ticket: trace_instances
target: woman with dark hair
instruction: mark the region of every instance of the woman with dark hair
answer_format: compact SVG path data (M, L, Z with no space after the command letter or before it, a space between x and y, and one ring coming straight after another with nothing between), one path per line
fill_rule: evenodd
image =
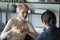
M47 11L43 13L41 17L42 21L42 24L44 28L44 32L39 35L36 39L37 40L60 40L60 32L58 28L56 26L56 18L55 14L51 11L47 10Z

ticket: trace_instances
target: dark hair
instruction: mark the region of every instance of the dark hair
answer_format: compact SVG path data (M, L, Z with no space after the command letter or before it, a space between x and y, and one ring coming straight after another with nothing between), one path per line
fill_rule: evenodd
M43 23L43 21L47 23L45 24L47 24L50 25L48 24L52 25L56 25L56 17L54 13L52 11L48 10L47 11L43 13L41 17L42 21Z

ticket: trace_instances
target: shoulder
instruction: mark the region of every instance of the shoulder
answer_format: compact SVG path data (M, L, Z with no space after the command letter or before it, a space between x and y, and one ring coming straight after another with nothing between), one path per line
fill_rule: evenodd
M9 20L13 21L18 20L16 18L12 18Z
M46 39L47 33L46 32L42 32L41 35L40 33L36 39L37 40L42 40Z
M18 19L12 18L8 20L10 21L8 22L13 22L17 20Z
M26 21L26 25L29 26L34 26L30 23L32 22Z

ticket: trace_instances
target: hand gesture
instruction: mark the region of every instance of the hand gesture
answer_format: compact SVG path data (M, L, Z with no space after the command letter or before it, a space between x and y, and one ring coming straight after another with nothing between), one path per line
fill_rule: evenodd
M17 33L21 33L20 32L19 28L18 30L17 27L12 27L10 31Z
M23 27L21 31L21 33L26 33L27 31L28 30Z

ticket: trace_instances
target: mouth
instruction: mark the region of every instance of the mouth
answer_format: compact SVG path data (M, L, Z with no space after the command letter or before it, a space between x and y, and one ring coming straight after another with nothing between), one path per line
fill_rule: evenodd
M26 19L28 17L26 16L24 17L22 17Z
M28 17L26 16L25 16L20 17L24 20Z

